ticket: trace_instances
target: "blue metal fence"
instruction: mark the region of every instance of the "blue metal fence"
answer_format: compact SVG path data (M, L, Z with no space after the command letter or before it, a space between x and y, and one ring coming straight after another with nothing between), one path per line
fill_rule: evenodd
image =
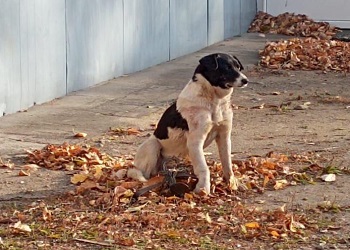
M64 95L70 92L88 87L103 81L128 73L135 72L198 50L214 43L245 32L256 12L256 0L108 0L0 0L0 116L27 108L37 103L42 103Z

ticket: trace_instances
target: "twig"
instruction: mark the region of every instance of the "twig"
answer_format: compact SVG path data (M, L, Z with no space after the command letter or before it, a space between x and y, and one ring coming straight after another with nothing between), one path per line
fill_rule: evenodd
M90 240L85 239L73 238L73 240L86 243L98 245L105 246L112 246L112 244L110 243L105 243L96 241Z

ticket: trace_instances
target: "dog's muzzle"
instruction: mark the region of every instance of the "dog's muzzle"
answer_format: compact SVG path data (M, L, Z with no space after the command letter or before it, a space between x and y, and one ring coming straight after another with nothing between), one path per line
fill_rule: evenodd
M237 87L242 88L246 87L248 84L248 80L247 78L243 78L238 82L228 83L224 86L227 88Z
M242 85L241 84L240 88L245 88L248 84L248 79L247 78L243 78L241 81Z

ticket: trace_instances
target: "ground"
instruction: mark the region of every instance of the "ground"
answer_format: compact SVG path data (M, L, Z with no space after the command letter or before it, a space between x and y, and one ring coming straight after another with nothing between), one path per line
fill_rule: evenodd
M5 216L17 209L23 209L29 204L40 200L51 205L54 199L75 188L70 182L71 175L63 171L55 171L41 168L30 176L19 177L18 173L25 158L24 149L39 149L49 143L88 143L113 156L128 155L135 154L137 147L152 131L152 127L166 107L176 96L187 81L199 56L215 50L234 52L248 61L245 73L251 82L246 89L235 89L232 99L234 113L232 138L233 158L237 160L253 156L262 156L272 151L288 155L297 154L312 154L316 162L346 170L350 168L350 82L347 73L336 72L269 70L258 67L258 49L262 49L265 38L251 35L224 42L200 51L192 57L173 61L165 65L149 69L131 76L134 84L131 88L127 79L120 78L92 89L74 94L48 104L30 109L26 112L0 118L3 133L0 137L3 161L11 160L17 165L13 168L0 168L0 197L1 203L0 238L6 244L7 238L17 240L5 232L8 225L14 221L7 221ZM318 179L315 184L290 186L280 190L268 190L260 194L238 197L244 204L258 206L264 210L278 209L285 204L287 208L307 214L325 201L331 202L332 208L337 207L336 212L329 207L318 214L316 218L329 226L315 232L304 242L272 242L256 238L252 241L239 238L235 244L236 249L318 249L350 249L350 177L345 170L334 182L324 182ZM131 127L141 130L141 135L128 135L111 138L108 133L110 127L126 128ZM99 246L82 242L65 242L54 246L64 249L103 249ZM73 117L79 112L78 104L74 102L77 97L85 99L86 116L78 121ZM44 120L36 126L42 126L40 131L32 133L34 122L50 115L55 117L53 122ZM217 159L216 147L212 145L204 151L211 153L207 159ZM87 138L76 139L69 137L76 132L87 132ZM120 83L119 99L113 98L110 91ZM215 249L222 249L209 244L196 245L192 248ZM171 245L175 248L182 244L180 240ZM22 235L16 239L20 242L26 242ZM13 249L8 242L3 248ZM51 127L61 121L63 125ZM45 245L43 249L49 249L51 245ZM157 92L165 94L154 97ZM43 115L49 107L49 114ZM298 167L306 167L305 162ZM123 97L123 88L127 89ZM130 249L138 249L135 245ZM267 39L277 39L273 36ZM14 123L18 129L13 129Z

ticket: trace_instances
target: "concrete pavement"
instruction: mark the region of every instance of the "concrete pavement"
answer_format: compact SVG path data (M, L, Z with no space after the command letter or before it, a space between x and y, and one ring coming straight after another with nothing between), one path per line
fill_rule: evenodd
M246 34L240 37L221 42L196 52L133 74L104 82L97 86L72 93L67 96L30 108L26 111L5 116L0 118L0 157L5 158L13 157L23 153L25 149L34 148L40 148L48 143L61 143L70 139L74 131L83 131L92 136L96 136L106 131L110 127L121 127L137 125L142 125L143 117L150 115L158 109L163 108L167 103L176 98L180 91L190 78L201 57L210 53L219 52L234 53L246 67L256 64L258 59L258 49L262 48L266 40L256 34Z
M246 35L221 42L196 52L171 61L144 70L136 73L104 82L97 86L72 93L66 96L41 105L37 105L25 111L5 116L0 118L0 157L4 160L9 159L16 162L16 158L21 159L27 149L39 149L48 144L60 144L64 142L78 141L71 137L77 132L84 132L88 134L88 138L99 137L111 127L149 127L150 118L156 121L160 113L170 102L176 98L181 90L191 77L199 59L205 55L217 52L223 52L235 54L248 69L258 62L258 50L263 48L266 38L260 37L256 34L246 34ZM29 177L18 177L18 168L11 170L4 168L0 168L0 201L22 200L23 198L38 199L66 191L70 188L69 176L63 171L53 171L42 169Z

